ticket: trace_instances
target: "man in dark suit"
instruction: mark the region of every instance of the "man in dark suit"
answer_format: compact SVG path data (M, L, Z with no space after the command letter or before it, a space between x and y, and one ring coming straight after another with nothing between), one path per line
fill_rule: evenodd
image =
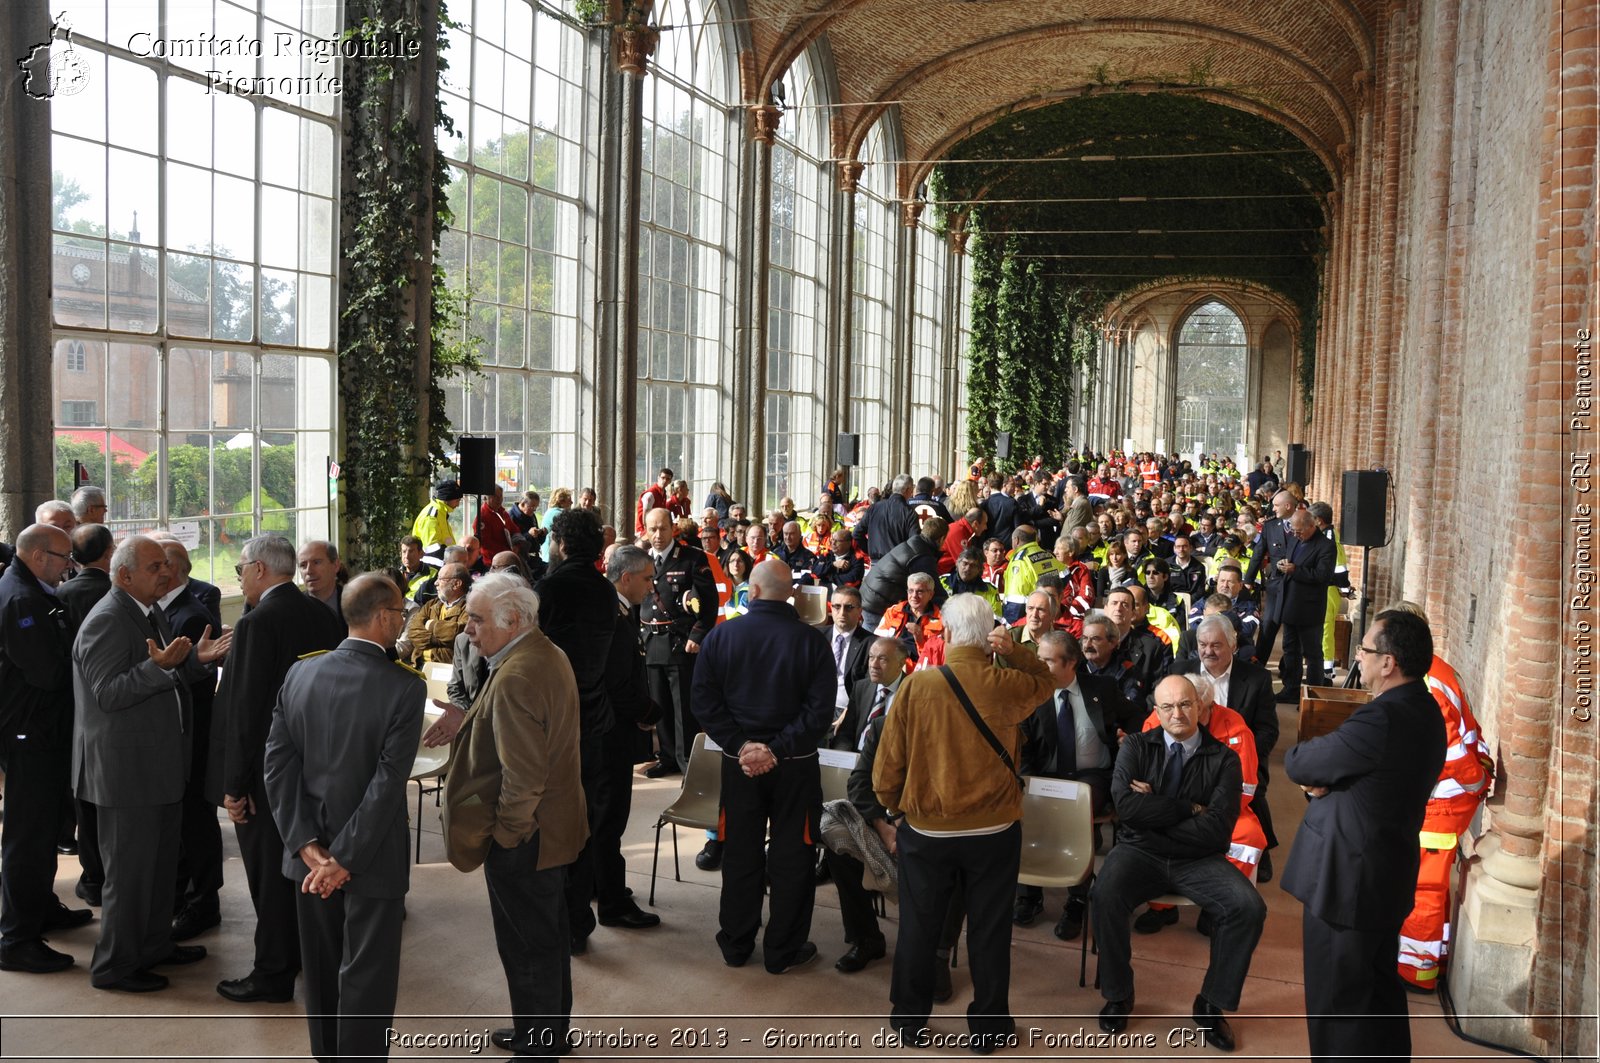
M988 484L989 492L982 502L988 517L989 537L999 539L1003 544L1012 542L1012 535L1019 523L1016 502L1005 488L1006 481L999 473L991 475Z
M119 545L111 561L113 589L90 613L79 632L73 655L77 732L72 753L75 791L97 806L100 849L105 868L102 932L90 968L94 987L141 993L166 988L168 979L151 971L154 966L195 962L205 956L204 947L177 945L171 939L171 917L185 785L190 768L193 715L189 686L205 677L208 665L228 653L229 635L212 638L208 624L197 643L173 633L157 603L171 589L171 567L160 543L136 534Z
M915 486L910 476L901 474L895 478L889 492L870 506L857 523L853 535L855 547L875 562L917 533L920 523L917 514L908 503Z
M342 566L339 560L337 547L328 540L310 540L302 546L297 556L297 567L308 596L320 602L336 616L341 618L341 636L344 632L341 601L343 587L339 580Z
M615 626L616 590L595 567L603 547L602 527L595 511L579 507L561 512L550 523L553 565L538 586L540 630L568 657L579 690L581 775L591 838L606 776L603 755L604 741L615 721L606 680L612 634ZM567 872L565 885L572 952L581 955L597 922L590 905L596 892L593 847L586 842Z
M1284 580L1276 562L1287 558L1293 538L1288 521L1297 508L1297 499L1288 491L1281 491L1273 496L1271 504L1274 516L1265 520L1253 544L1250 563L1243 575L1244 583L1256 592L1260 606L1261 622L1255 641L1258 661L1265 665L1271 653L1282 623L1280 594ZM1284 674L1285 661L1280 661L1280 675Z
M850 706L852 692L856 683L867 675L868 663L868 648L874 637L862 624L862 601L859 589L854 587L838 587L833 592L829 605L834 625L826 632L835 664L836 692L834 717L837 722Z
M824 744L829 748L845 751L859 751L869 723L885 714L905 675L904 666L908 653L907 643L897 638L868 636L868 649L866 655L866 676L852 684L847 709L836 717Z
M87 615L111 589L110 563L115 544L109 529L101 524L80 524L72 533L72 555L79 568L75 577L60 584L57 594L67 613L69 647ZM93 804L80 799L76 801L78 853L81 871L75 894L92 905L100 905L105 870L99 851L97 817ZM212 630L221 631L220 620Z
M15 554L0 579L0 763L6 771L4 817L0 832L0 859L5 867L0 879L0 970L48 973L73 965L73 956L48 947L43 936L52 930L85 925L94 917L88 908L69 912L52 891L58 864L56 846L64 810L61 794L70 784L73 697L72 664L68 620L54 591L62 580L69 556L70 541L66 533L47 525L31 525L18 535Z
M1432 635L1424 619L1395 610L1380 613L1357 650L1363 686L1377 696L1331 733L1295 746L1286 756L1285 771L1311 798L1285 872L1282 888L1304 902L1303 944L1307 1023L1314 1059L1409 1059L1411 1043L1404 986L1397 969L1400 930L1413 905L1420 850L1417 841L1429 797L1444 761L1447 741L1442 717L1424 681L1433 658Z
M294 546L283 536L263 535L245 542L237 568L248 610L234 630L234 650L223 672L215 707L206 797L226 809L235 828L257 921L253 967L246 977L219 982L218 993L235 1002L281 1002L292 999L295 979L300 968L294 886L282 877L283 841L271 814L260 773L271 716L284 677L292 663L307 653L335 648L343 637L343 623L329 608L293 586L296 561Z
M1083 652L1077 639L1068 632L1050 631L1038 639L1037 654L1052 674L1056 688L1054 696L1039 705L1022 727L1024 742L1020 759L1022 773L1078 781L1090 787L1096 816L1107 808L1118 730L1137 733L1144 711L1124 698L1114 679L1082 673ZM1053 933L1062 940L1075 940L1082 929L1087 887L1074 887ZM1018 926L1029 926L1043 909L1042 888L1019 884L1012 921Z
M1262 666L1238 660L1236 631L1225 615L1215 614L1203 618L1195 630L1197 659L1176 661L1173 674L1203 674L1212 681L1215 702L1233 709L1242 716L1252 732L1258 759L1256 792L1251 804L1267 838L1267 850L1275 848L1278 843L1272 824L1267 796L1268 776L1267 766L1268 758L1280 735L1280 725L1272 692L1270 674ZM1264 851L1257 870L1257 883L1271 881L1273 872L1269 854Z
M699 726L691 701L695 662L702 642L716 623L718 601L713 574L702 550L675 541L673 518L668 510L654 510L644 518L649 549L656 568L652 589L642 605L641 614L651 699L661 708L659 761L646 772L653 778L682 771Z
M1284 633L1284 643L1280 666L1284 684L1278 700L1287 703L1298 702L1302 676L1308 672L1315 681L1322 676L1322 633L1326 618L1327 592L1334 578L1335 552L1332 542L1318 533L1315 521L1307 510L1295 511L1290 520L1291 538L1286 555L1274 563L1281 576L1278 599L1279 621Z
M190 686L194 723L192 735L190 768L183 799L173 941L185 941L220 923L219 893L223 883L221 834L214 803L204 796L216 684L216 668L209 667ZM175 539L160 540L172 571L173 587L158 603L174 633L197 642L211 623L211 614L189 578L191 564L187 549Z
M387 1057L386 1029L391 1026L398 988L402 921L411 865L405 792L421 729L427 686L418 672L386 657L405 624L403 596L387 575L367 574L352 580L341 599L350 634L333 652L312 655L290 667L278 698L264 756L264 786L285 842L281 874L296 888L300 946L306 973L306 1004L312 1053L319 1059Z
M660 916L642 911L627 890L621 843L631 809L632 767L648 756L648 734L659 714L648 693L643 650L640 640L639 608L654 583L654 566L647 552L632 546L622 546L613 553L605 574L615 590L613 601L614 623L605 675L609 700L616 720L601 742L602 785L597 789L596 806L591 811L595 895L600 925L628 929L646 929L660 924Z

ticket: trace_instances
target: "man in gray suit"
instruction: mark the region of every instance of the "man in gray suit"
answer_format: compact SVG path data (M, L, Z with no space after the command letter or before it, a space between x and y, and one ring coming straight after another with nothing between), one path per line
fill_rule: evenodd
M420 736L427 687L418 671L386 657L405 625L404 601L398 588L386 575L366 574L346 586L341 603L350 634L335 650L312 655L290 667L280 691L266 747L264 781L273 816L284 840L283 875L300 886L296 901L312 1053L320 1060L353 1057L387 1058L386 1030L392 1023L397 994L402 922L410 868L405 792Z
M112 589L85 618L73 650L76 732L72 774L77 796L98 806L100 847L105 869L101 936L90 967L94 987L142 993L167 987L167 978L151 971L154 966L196 962L206 954L203 947L174 945L171 936L171 915L184 790L189 771L193 720L189 686L207 672L204 666L225 656L232 638L227 633L213 639L208 625L197 643L173 633L156 603L171 589L171 566L159 542L134 534L112 554Z

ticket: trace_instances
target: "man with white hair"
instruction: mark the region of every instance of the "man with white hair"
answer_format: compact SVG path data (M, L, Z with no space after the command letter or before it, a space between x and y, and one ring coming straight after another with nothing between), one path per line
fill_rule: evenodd
M1274 874L1269 851L1278 844L1267 801L1268 759L1280 736L1280 725L1272 693L1270 673L1264 667L1237 659L1237 632L1227 616L1213 614L1202 619L1195 631L1198 659L1179 660L1173 664L1172 674L1201 675L1209 678L1215 690L1215 702L1238 711L1253 736L1259 776L1254 807L1268 842L1258 868L1258 882L1270 882Z
M35 510L35 523L56 527L70 535L78 523L72 508L68 503L58 500L50 500L40 504Z
M1014 1038L1015 1023L1009 1012L1011 900L1020 862L1021 785L1015 768L1021 746L1020 726L1054 690L1052 675L1030 648L1016 644L1005 627L996 627L990 604L973 594L952 596L944 608L946 665L916 672L903 683L883 731L872 784L896 831L900 868L900 925L891 984L892 1023L903 1044L928 1044L928 1022L935 985L934 953L956 881L963 883L974 999L967 1013L972 1049L985 1053ZM990 652L1006 659L1007 668L991 662Z
M917 514L908 501L914 491L914 481L909 475L901 474L893 480L889 493L871 505L855 526L854 539L857 550L864 552L874 562L917 534L920 524Z
M522 579L507 572L481 577L468 596L467 635L487 663L489 675L455 739L445 789L444 833L448 859L461 871L484 870L497 946L507 978L513 1026L494 1031L493 1043L522 1055L557 1055L565 1046L572 1005L568 911L564 893L565 867L576 859L589 833L580 774L580 700L573 668L563 653L538 627L539 598Z
M77 524L104 524L108 508L107 499L103 489L94 485L84 485L76 490L71 497L70 505Z
M836 682L828 639L802 621L787 600L791 592L790 569L775 559L763 562L750 573L750 608L739 624L717 625L703 642L693 684L694 706L707 735L722 748L723 879L717 943L728 966L742 966L753 952L761 918L763 882L770 875L771 901L763 944L763 963L775 975L811 962L818 951L809 936L815 889L813 841L820 836L821 788L816 746L833 718Z

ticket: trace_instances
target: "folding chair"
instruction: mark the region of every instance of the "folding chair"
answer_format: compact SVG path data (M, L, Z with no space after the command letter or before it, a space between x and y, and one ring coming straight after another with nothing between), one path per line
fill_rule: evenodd
M437 805L453 747L449 745L431 748L424 746L419 737L419 745L409 778L418 784L416 820L414 825L415 835L415 862L420 864L420 849L422 829L422 806L424 794L431 793L435 795ZM443 712L432 705L431 700L426 704L422 731L424 735L442 717Z
M848 779L859 758L859 754L854 752L829 749L820 749L818 753L820 766L822 798L824 802L841 799L848 800Z
M653 907L662 827L671 824L673 828L674 876L676 881L682 881L676 832L678 826L707 830L717 828L720 815L720 799L721 749L702 732L696 735L679 796L661 813L655 826L655 845L653 858L649 904Z
M1028 776L1023 798L1021 856L1018 880L1023 884L1045 888L1074 887L1088 883L1094 875L1095 828L1093 818L1091 787L1074 781ZM1080 986L1086 985L1088 922L1088 902L1085 898L1085 927L1080 943Z

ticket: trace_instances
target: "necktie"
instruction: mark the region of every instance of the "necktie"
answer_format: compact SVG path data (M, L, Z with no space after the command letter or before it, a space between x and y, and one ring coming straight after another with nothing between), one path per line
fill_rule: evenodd
M474 696L483 690L486 685L489 674L489 665L486 658L479 657L474 666L475 684L473 691Z
M160 648L164 648L171 643L173 636L162 609L157 605L150 608L147 614L147 618L155 634L155 640ZM181 734L186 732L185 708L181 681L174 685L174 695L177 702L179 728Z
M1180 744L1174 743L1169 748L1167 760L1164 771L1164 777L1161 791L1164 796L1177 797L1179 792L1184 759L1184 747Z
M838 634L835 639L834 652L836 664L836 671L842 674L844 666L844 657L845 649L848 639L848 635L844 634Z
M1058 772L1063 775L1072 775L1077 769L1076 728L1073 711L1067 690L1063 689L1057 692L1058 750L1057 761Z
M868 728L872 721L883 715L886 710L886 702L889 696L889 687L879 685L878 693L865 725L862 729L858 742L858 750L864 749Z

